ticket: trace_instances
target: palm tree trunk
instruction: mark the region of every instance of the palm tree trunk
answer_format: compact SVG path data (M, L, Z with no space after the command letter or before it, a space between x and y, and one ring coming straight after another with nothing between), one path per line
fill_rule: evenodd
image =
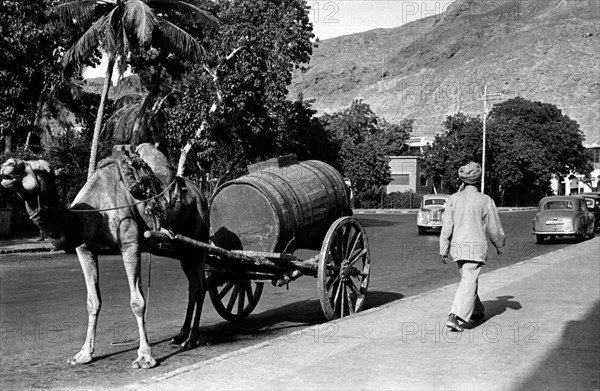
M92 176L95 171L99 139L106 102L112 80L112 76L115 60L114 55L109 57L100 103L98 109L94 130L91 148L89 165L88 170L88 179Z
M4 142L5 144L4 149L4 153L8 153L12 152L12 146L13 136L11 131L8 131L4 136Z

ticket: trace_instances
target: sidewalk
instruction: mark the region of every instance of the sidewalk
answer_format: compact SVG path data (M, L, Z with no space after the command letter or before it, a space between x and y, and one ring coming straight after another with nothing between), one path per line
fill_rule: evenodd
M596 238L570 247L484 274L480 278L480 295L486 307L487 321L460 333L449 332L444 324L456 287L452 284L421 295L404 299L337 321L315 326L244 349L173 371L145 382L129 385L128 390L198 389L207 390L243 389L248 390L301 390L458 389L463 390L600 389L600 239Z
M21 237L11 238L0 238L0 255L5 254L32 252L43 252L54 251L54 248L49 241L38 241L39 237L40 236L26 235Z

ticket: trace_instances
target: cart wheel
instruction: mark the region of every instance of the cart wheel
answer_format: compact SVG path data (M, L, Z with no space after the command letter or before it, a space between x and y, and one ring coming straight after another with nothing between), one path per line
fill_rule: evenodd
M262 293L263 287L263 282L255 282L245 279L239 279L235 280L226 280L221 284L215 281L211 283L209 281L208 290L212 304L221 317L232 322L241 322L250 315L257 305Z
M320 252L318 270L318 286L321 305L324 313L328 320L339 318L358 312L362 309L367 291L370 273L370 259L368 241L365 231L359 221L352 217L342 217L334 222L327 232Z

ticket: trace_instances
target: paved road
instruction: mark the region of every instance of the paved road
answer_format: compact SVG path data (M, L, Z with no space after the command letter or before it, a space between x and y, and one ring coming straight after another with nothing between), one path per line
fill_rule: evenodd
M136 345L114 346L112 342L137 338L137 331L128 303L128 289L121 261L115 257L101 257L100 279L103 301L97 345L97 360L88 366L71 368L66 365L66 359L79 350L82 343L86 320L84 280L74 255L37 254L4 256L0 261L0 365L0 386L4 389L48 387L117 387L163 373L257 343L265 339L291 332L297 328L322 323L324 319L319 305L315 278L305 277L291 284L289 290L267 286L260 303L251 317L241 324L231 324L218 317L208 299L203 314L203 347L191 350L181 350L169 343L169 338L178 331L185 309L186 283L177 261L144 255L144 269L152 261L152 281L148 319L148 328L154 354L161 366L151 371L137 371L130 369L130 363L135 357ZM437 261L438 234L417 235L414 215L359 215L366 228L371 245L372 277L367 303L369 308L421 293L458 280L453 265L443 265ZM505 266L571 245L571 240L561 240L551 245L537 245L530 233L533 212L509 212L500 214L508 236L507 252L500 257L493 255L485 271Z

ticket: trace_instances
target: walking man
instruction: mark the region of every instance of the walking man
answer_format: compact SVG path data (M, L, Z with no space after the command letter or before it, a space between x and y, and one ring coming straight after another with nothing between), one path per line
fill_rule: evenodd
M484 319L484 307L478 296L478 278L481 268L485 264L488 249L487 236L495 247L499 255L503 252L505 243L505 236L494 201L488 196L478 192L478 185L481 179L481 166L473 161L457 170L459 176L465 188L450 196L446 204L440 238L440 254L442 262L446 264L450 255L456 263L459 269L461 277L446 324L451 330L459 332L464 331L459 322L480 321Z

